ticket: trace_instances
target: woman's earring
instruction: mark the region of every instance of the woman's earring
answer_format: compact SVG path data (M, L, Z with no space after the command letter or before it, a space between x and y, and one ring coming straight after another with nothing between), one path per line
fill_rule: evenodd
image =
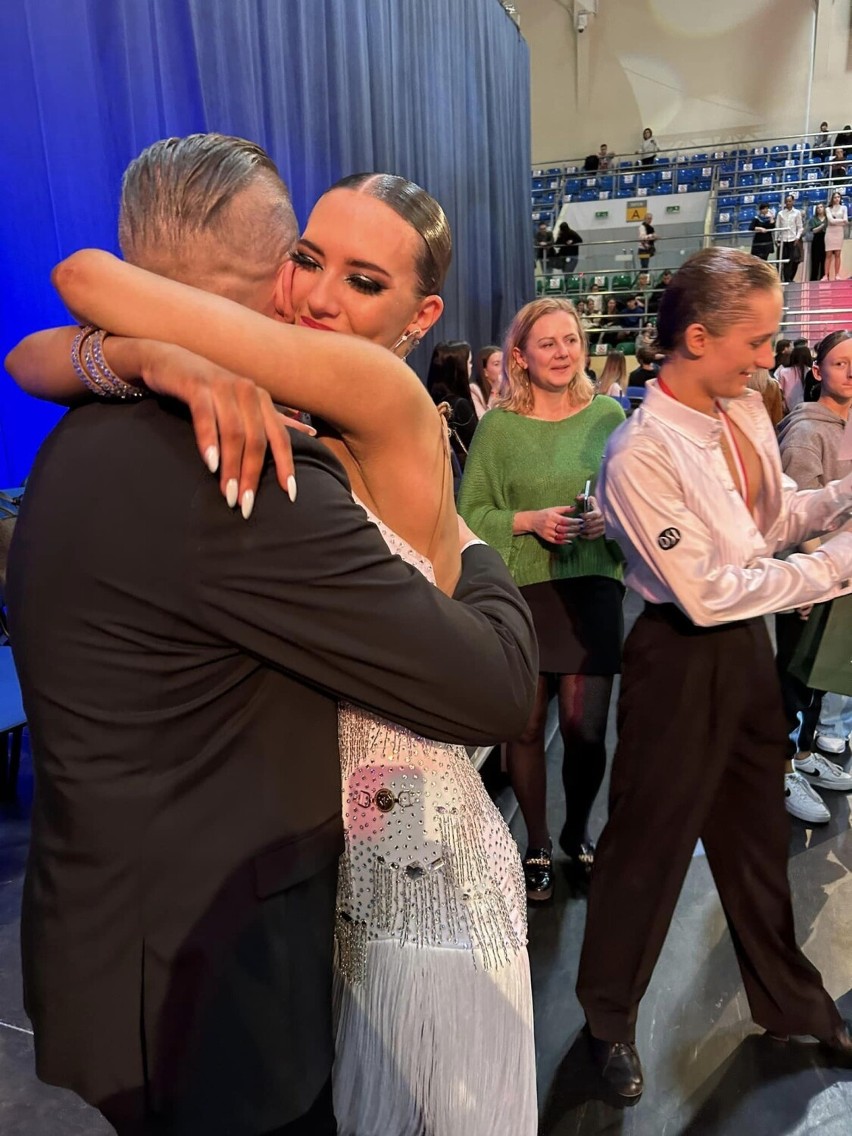
M413 350L418 346L422 338L422 334L419 328L415 328L404 332L392 347L391 351L396 352L398 348L407 343L406 350L400 354L403 359ZM410 344L407 342L411 340Z

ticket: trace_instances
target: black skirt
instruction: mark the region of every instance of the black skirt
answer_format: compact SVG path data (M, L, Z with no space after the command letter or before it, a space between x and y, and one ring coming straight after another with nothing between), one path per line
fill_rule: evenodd
M530 608L537 636L540 656L539 669L541 673L607 675L620 674L623 637L623 606L624 586L618 581L609 577L588 576L543 582L522 587L520 591Z

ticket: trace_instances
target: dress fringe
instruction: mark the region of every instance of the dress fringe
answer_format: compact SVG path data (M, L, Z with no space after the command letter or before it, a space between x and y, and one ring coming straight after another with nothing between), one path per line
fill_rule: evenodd
M352 984L338 971L335 976L335 1009L337 1025L337 1058L334 1071L334 1096L340 1136L536 1136L537 1116L531 986L527 951L520 948L506 964L496 968L476 967L471 950L403 944L397 939L380 939L366 944L366 981Z

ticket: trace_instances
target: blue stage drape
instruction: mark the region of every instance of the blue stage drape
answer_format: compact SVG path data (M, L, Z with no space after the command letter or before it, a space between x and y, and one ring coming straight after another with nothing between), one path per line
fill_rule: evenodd
M319 194L342 175L367 169L395 172L421 183L442 202L454 230L455 260L445 291L446 315L411 361L423 374L436 339L467 338L475 348L498 338L532 287L532 265L528 233L529 139L529 63L526 45L497 0L3 0L0 10L0 71L7 85L0 134L0 265L2 269L0 348L4 354L24 333L68 320L47 279L55 262L82 245L114 249L121 170L144 146L161 137L214 129L258 140L270 151L291 188L301 223ZM0 398L0 485L16 484L25 476L38 445L59 414L21 395L6 377Z

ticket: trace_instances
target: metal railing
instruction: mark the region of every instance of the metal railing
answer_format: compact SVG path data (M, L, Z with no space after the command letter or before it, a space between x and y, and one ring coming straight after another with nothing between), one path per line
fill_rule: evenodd
M534 167L531 196L533 220L553 218L564 202L653 197L696 191L717 191L720 196L741 196L748 205L764 197L792 192L796 198L813 189L840 190L844 195L852 179L831 161L832 147L813 147L808 140L817 137L813 134L794 139L762 139L747 147L740 144L731 149L700 152L678 149L658 152L651 163L631 155L626 162L614 159L605 171L584 171L578 162L569 161L548 167Z

